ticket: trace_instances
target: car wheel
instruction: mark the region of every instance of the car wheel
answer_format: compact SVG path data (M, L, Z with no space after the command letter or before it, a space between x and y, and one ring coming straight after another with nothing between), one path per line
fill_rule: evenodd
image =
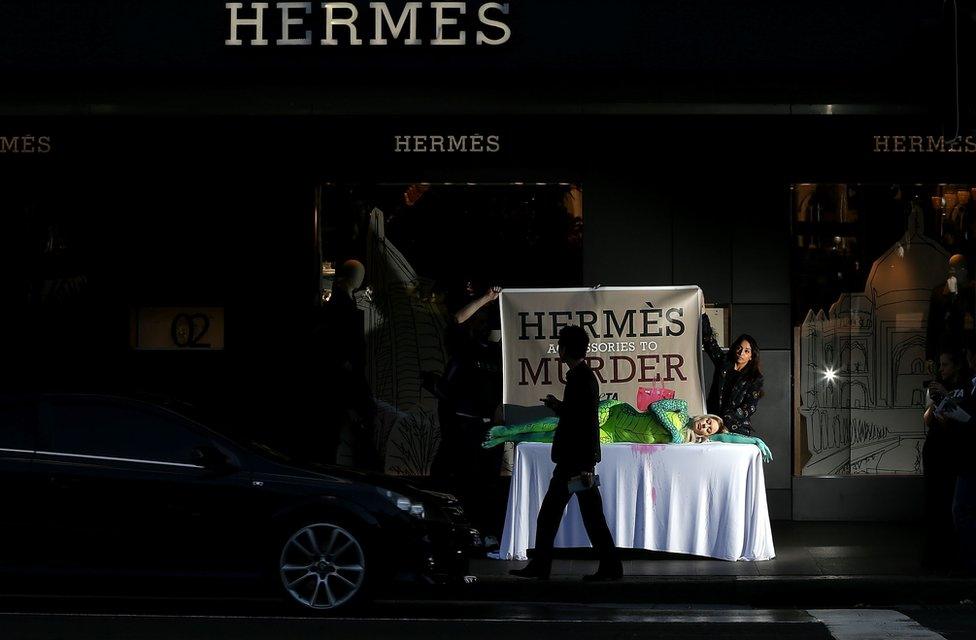
M307 609L326 611L347 607L363 597L367 582L367 560L363 542L349 529L334 523L322 522L301 526L286 539L281 550L279 561L279 574L281 586L293 602Z

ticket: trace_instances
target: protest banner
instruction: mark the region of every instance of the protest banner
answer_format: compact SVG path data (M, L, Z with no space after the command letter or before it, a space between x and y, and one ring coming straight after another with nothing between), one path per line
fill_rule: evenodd
M702 292L698 286L669 287L615 287L548 289L504 289L500 297L503 356L503 399L508 423L539 415L540 399L550 393L561 398L567 368L559 362L557 343L559 331L563 326L580 325L591 336L587 359L600 384L601 399L617 399L637 406L638 389L667 389L688 403L688 412L693 415L704 412L700 318L704 308Z

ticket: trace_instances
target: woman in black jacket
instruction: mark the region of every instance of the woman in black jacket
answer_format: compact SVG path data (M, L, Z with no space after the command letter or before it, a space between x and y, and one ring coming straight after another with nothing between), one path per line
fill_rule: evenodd
M760 364L760 351L756 340L748 334L741 335L733 343L727 354L723 352L716 339L707 316L702 315L703 347L715 366L715 371L707 400L708 410L717 414L723 419L725 425L731 432L747 436L753 433L751 418L763 393L763 377Z

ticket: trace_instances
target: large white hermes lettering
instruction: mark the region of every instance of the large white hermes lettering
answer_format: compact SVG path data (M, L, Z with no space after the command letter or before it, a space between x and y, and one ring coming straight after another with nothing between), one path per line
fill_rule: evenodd
M357 2L225 2L229 20L229 34L225 41L225 46L310 46L317 43L323 46L386 46L392 43L414 46L425 44L420 32L425 28L429 46L500 46L510 41L513 32L507 21L510 11L509 4L496 2L471 3L464 1L403 2L397 3L380 1L364 2ZM280 30L268 39L268 31L275 31L280 25ZM370 35L368 41L361 37L361 33ZM318 32L320 38L313 38L313 30Z

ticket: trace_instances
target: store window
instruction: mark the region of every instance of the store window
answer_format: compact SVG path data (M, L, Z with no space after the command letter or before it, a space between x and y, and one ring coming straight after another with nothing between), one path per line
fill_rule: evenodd
M921 417L927 400L926 386L935 376L940 353L945 347L959 352L973 333L974 295L971 273L976 257L976 184L814 184L792 184L793 286L794 356L797 360L794 395L797 452L794 473L811 476L920 474L924 431Z
M500 339L500 320L497 303L488 304L458 326L457 313L492 287L569 287L582 285L582 189L571 183L443 184L415 183L359 185L323 184L319 191L319 231L321 258L321 296L324 304L334 293L338 268L349 258L363 262L366 274L362 289L356 293L356 304L364 316L366 376L378 409L374 439L389 474L428 475L441 444L440 416L447 401L435 393L435 381L453 375L458 354L467 351L473 364L452 383L437 388L459 389L450 412L492 421L501 402L500 343L493 351L492 342ZM341 464L357 464L344 439L338 458Z

